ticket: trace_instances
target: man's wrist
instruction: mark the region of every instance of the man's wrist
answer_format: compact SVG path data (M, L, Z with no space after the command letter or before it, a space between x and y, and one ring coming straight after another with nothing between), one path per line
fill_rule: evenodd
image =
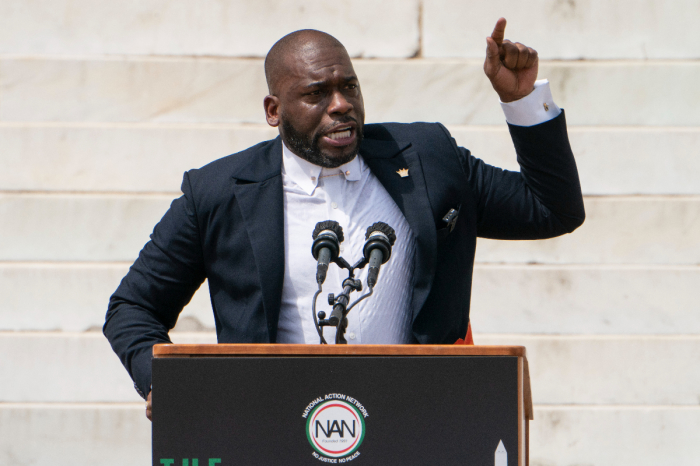
M560 114L561 110L554 102L551 93L548 80L544 79L536 81L532 92L526 96L518 100L510 102L501 101L501 106L508 123L517 126L532 126L546 122L556 117Z
M533 87L528 94L523 95L523 94L518 95L510 94L498 94L501 103L509 103L517 101L522 99L526 97L532 93L535 89L534 85Z

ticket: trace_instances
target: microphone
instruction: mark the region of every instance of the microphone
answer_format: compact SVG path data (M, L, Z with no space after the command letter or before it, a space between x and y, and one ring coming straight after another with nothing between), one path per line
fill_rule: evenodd
M317 223L312 235L313 240L312 249L313 256L318 262L316 278L318 284L322 285L325 281L329 263L338 260L340 243L344 241L343 231L341 226L335 221L328 220Z
M367 228L366 235L366 242L363 249L365 260L369 261L369 266L367 284L369 288L373 288L377 282L380 266L388 261L391 255L391 249L395 242L396 238L394 229L385 223L381 222L377 222Z

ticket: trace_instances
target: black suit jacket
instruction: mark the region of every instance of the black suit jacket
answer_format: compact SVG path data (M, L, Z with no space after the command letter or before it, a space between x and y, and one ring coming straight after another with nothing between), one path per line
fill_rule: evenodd
M366 124L360 154L402 211L417 240L412 302L413 334L417 343L450 344L465 336L468 326L473 263L477 236L501 239L542 239L574 231L584 220L583 202L575 162L568 141L563 111L557 118L533 127L509 126L522 171L511 172L487 165L456 144L442 124ZM153 344L169 341L168 332L174 326L181 311L204 280L208 279L219 342L275 342L284 275L282 155L281 141L279 137L186 173L182 185L183 196L174 201L109 302L104 332L141 392L149 393ZM442 219L452 207L460 212L454 229L450 229ZM409 168L409 177L399 177L398 169Z

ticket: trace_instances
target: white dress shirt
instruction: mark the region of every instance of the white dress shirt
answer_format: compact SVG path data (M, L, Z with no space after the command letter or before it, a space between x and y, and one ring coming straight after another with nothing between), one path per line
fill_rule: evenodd
M314 325L312 313L312 300L317 288L315 277L317 264L311 253L312 233L317 222L328 220L336 220L343 228L345 240L341 245L341 255L352 265L362 257L366 228L376 222L383 221L395 229L397 238L389 261L382 266L373 295L359 303L348 315L348 325L345 336L349 344L400 344L413 342L411 331L411 301L414 266L415 238L399 208L360 156L338 168L328 169L317 166L295 155L283 143L283 171L285 271L277 338L278 343L319 343L319 337ZM539 80L531 94L515 102L501 103L507 121L513 125L530 126L547 121L559 115L560 110L553 101L547 80ZM322 292L318 298L316 311L323 310L330 316L331 307L327 301L328 293L341 294L343 281L348 275L347 271L331 263ZM351 293L351 303L366 292L367 266L355 276L363 281L363 291ZM329 343L335 342L335 327L325 327L324 336Z
M319 343L319 338L314 326L311 308L313 296L317 289L315 277L317 264L312 255L312 233L317 222L327 220L336 220L343 229L345 240L341 245L341 254L351 265L361 259L367 227L380 220L393 227L397 237L390 260L382 266L374 294L349 311L346 338L349 343L407 343L411 341L410 305L415 239L402 213L391 197L361 158L357 157L343 166L333 169L322 168L298 157L283 145L283 189L285 216L285 271L277 341L281 343ZM331 263L316 310L323 310L330 316L331 307L327 301L328 293L341 294L343 280L349 276L347 271ZM355 276L361 279L365 288L350 295L352 302L366 292L367 266ZM335 340L335 327L325 327L324 335L329 344Z

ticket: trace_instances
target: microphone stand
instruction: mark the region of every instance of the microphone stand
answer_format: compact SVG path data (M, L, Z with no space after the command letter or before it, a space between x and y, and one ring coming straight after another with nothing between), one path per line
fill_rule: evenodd
M348 324L347 315L354 306L371 295L376 284L380 266L391 257L391 249L396 239L395 231L388 224L381 222L377 222L368 227L365 237L366 241L363 250L363 258L351 267L346 260L336 254L334 262L341 268L349 269L349 277L342 282L343 290L337 297L332 293L328 295L328 303L333 307L330 317L326 320L326 312L320 311L316 315L316 301L318 296L322 291L323 280L316 277L320 288L314 295L312 305L312 313L316 329L319 335L321 344L327 344L323 334L322 327L331 326L337 327L335 344L348 344L344 336ZM362 296L349 306L351 291L362 291L362 282L354 276L355 270L364 268L368 263L370 266L367 281L369 292ZM316 230L326 227L330 228L334 222L340 233L334 236L340 236L342 242L342 231L336 222L327 221L318 223L313 236L315 241L312 252L317 259L316 242L322 237ZM319 258L319 270L321 263Z
M369 287L369 292L357 299L355 302L348 306L350 299L350 293L362 290L362 283L360 279L356 279L354 275L356 269L361 269L369 262L364 258L353 266L351 266L343 259L339 257L340 266L349 270L349 277L342 282L343 290L341 294L336 297L332 292L328 296L328 303L334 307L328 320L324 311L318 311L318 321L315 313L316 304L316 300L321 291L321 285L314 296L312 310L317 330L321 339L321 344L327 344L322 333L322 327L330 326L337 327L335 344L348 344L344 336L348 324L347 315L353 307L361 301L370 296L373 292L373 288Z

